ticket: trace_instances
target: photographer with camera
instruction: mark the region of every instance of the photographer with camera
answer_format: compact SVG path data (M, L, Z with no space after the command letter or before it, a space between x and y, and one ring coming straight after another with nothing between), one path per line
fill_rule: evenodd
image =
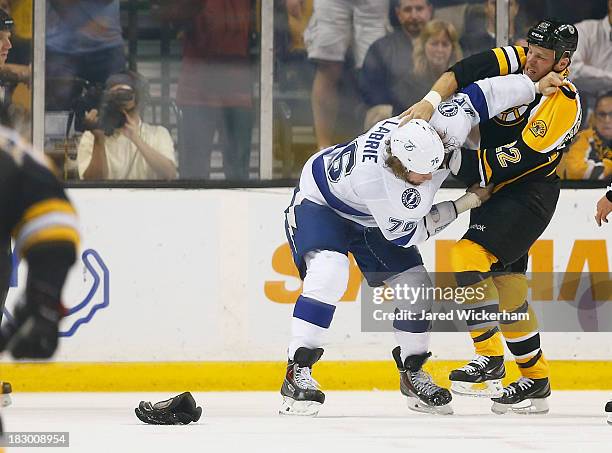
M99 108L89 110L84 116L84 131L78 147L77 161L80 178L86 180L113 179L117 180L154 179L175 179L178 175L173 141L168 130L162 126L149 124L142 121L139 109L143 89L138 75L129 72L116 74L108 78Z

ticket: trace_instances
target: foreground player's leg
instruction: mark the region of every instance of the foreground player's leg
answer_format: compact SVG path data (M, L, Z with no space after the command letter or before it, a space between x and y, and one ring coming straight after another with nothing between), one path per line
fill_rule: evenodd
M470 314L467 323L474 344L476 355L469 363L460 368L451 371L449 377L453 393L468 396L491 397L501 395L502 388L501 379L505 378L504 356L504 348L497 322L486 321L487 313L498 313L498 297L492 278L487 275L497 258L480 245L467 239L462 239L455 244L451 251L451 263L459 286L473 289L464 293L473 297L466 297L465 308Z
M4 312L5 304L10 284L10 277L12 270L12 264L11 243L10 236L4 236L0 242L0 315L0 324L1 324ZM9 382L0 381L0 407L5 407L11 404L11 398L12 388Z
M295 305L292 322L292 337L288 351L288 365L281 391L283 398L280 414L313 416L317 414L326 396L319 390L319 386L311 374L313 365L319 360L323 353L324 336L331 323L336 305L346 290L349 273L349 261L346 255L332 251L317 251L308 253L305 258L307 269L302 292Z
M492 411L501 415L509 411L532 414L547 413L549 409L547 399L550 394L549 367L540 347L540 337L536 316L526 300L528 285L526 276L520 272L494 276L494 282L499 294L501 310L509 313L524 314L526 319L500 323L501 329L510 350L514 356L522 376L519 380L504 388L503 393L500 397L493 399Z
M408 400L408 407L413 411L442 414L453 414L450 404L452 397L448 389L438 386L427 372L421 368L431 354L429 351L431 322L427 320L396 320L393 324L398 345L392 353L400 374L400 391ZM396 286L416 288L429 288L433 286L430 278L423 265L415 267L388 280L387 285L392 288ZM406 307L399 304L398 308L405 309L418 314L431 312L433 300L428 298L426 291L420 293L419 300L409 300Z

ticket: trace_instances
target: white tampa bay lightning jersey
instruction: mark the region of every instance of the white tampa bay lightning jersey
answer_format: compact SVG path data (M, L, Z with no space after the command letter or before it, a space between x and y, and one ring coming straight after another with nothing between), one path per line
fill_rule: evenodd
M396 117L379 122L367 132L351 142L323 150L311 157L306 164L301 175L299 189L294 203L299 204L300 200L305 198L319 204L328 206L341 216L367 227L379 227L387 239L401 246L410 246L426 240L429 235L424 225L420 225L431 209L435 194L449 173L446 169L438 170L433 173L432 179L419 185L413 185L398 178L384 165L387 153L385 142L400 123L400 119Z
M440 169L432 172L432 179L419 185L414 185L397 178L385 164L387 154L385 142L401 123L397 116L379 122L369 130L352 141L322 150L311 157L304 166L293 205L298 205L304 199L329 207L339 215L366 227L379 227L388 240L399 246L407 247L421 243L444 227L433 230L427 223L426 217L431 211L435 218L434 196L449 173L448 169ZM464 143L470 130L482 120L487 120L512 106L532 102L535 96L534 86L525 75L512 75L480 81L464 93L441 105L435 112L430 123L440 135L445 146L454 149Z

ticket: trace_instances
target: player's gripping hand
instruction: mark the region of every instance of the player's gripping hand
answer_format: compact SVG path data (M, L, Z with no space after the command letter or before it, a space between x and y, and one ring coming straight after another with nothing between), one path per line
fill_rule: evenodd
M139 405L135 410L136 416L145 423L159 425L183 425L198 421L202 413L202 408L196 406L196 402L190 392L185 392L167 400L161 401L153 404L150 402L141 401Z
M493 192L494 184L491 183L484 187L484 188L479 185L479 183L475 183L466 190L466 192L473 193L477 195L480 200L481 204L489 200Z
M563 86L565 82L564 78L559 74L555 72L551 71L545 76L536 83L536 92L540 93L545 96L551 96L556 92L557 88Z
M65 309L60 302L51 298L41 290L29 288L23 298L16 304L12 318L7 320L0 331L0 348L9 350L15 359L46 359L51 357L57 349L59 324L65 313Z
M400 127L404 125L413 119L421 119L426 121L430 120L434 112L435 106L427 100L423 99L418 102L414 104L398 116L401 118Z

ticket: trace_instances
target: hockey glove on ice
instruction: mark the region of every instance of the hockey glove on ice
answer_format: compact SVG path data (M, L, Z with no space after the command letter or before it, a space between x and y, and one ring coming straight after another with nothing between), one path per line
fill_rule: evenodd
M141 401L139 405L135 410L136 416L145 423L159 425L183 425L198 421L201 417L202 411L202 407L196 407L196 403L190 392L185 392L167 400L161 401L153 404L150 402Z

